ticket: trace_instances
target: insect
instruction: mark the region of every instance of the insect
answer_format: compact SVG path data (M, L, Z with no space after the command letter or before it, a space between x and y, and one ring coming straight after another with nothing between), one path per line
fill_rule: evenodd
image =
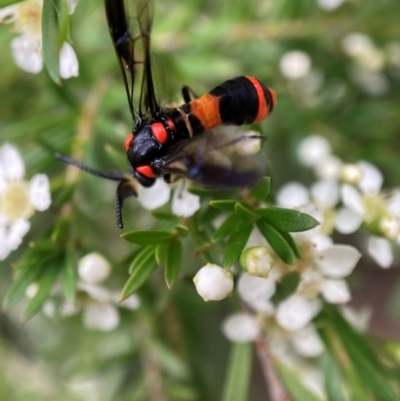
M219 155L218 151L246 138L242 135L234 136L214 131L218 127L228 125L238 126L260 122L270 114L276 104L276 93L252 76L241 76L224 82L201 97L196 97L188 86L182 86L184 104L175 108L161 108L157 100L152 75L150 52L150 35L152 24L151 0L105 0L106 14L111 37L121 70L133 123L133 129L124 142L131 176L118 172L100 172L58 153L57 157L92 174L119 182L116 192L116 210L118 227L123 228L121 211L124 198L137 195L137 182L146 187L152 186L158 177L163 177L167 181L171 181L171 176L183 176L207 187L233 189L253 184L262 174L255 158L232 156L227 164ZM134 92L139 76L141 79L139 96L134 99ZM137 55L141 49L141 58Z

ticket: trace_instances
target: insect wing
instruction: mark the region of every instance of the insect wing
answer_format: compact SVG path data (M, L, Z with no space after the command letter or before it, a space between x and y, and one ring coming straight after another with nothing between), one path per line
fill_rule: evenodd
M262 141L263 137L248 137L244 134L232 132L224 126L224 131L218 129L210 131L191 139L181 142L177 148L173 149L168 157L166 164L167 168L173 173L182 175L205 187L229 190L237 189L254 185L266 172L266 158L262 151L256 153L240 150L245 148L249 141Z
M148 115L152 116L159 111L159 107L155 97L154 87L151 70L150 53L150 36L152 21L152 2L148 0L105 0L105 4L106 12L110 33L121 69L130 109L136 130L142 123L142 119ZM134 88L141 75L141 89L138 108L134 108Z

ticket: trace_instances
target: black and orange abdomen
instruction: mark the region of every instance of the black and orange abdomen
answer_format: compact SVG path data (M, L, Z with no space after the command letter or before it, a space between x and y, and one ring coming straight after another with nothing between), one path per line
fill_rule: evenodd
M188 114L188 118L195 134L214 128L220 125L239 125L250 124L259 122L266 118L272 111L276 103L276 96L274 91L265 86L255 78L242 76L225 82L215 88L205 95L183 106L182 109Z

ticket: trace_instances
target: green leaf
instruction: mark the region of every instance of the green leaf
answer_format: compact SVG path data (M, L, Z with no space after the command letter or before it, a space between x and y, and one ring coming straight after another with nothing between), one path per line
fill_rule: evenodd
M253 223L261 218L259 216L251 211L245 206L239 202L236 202L234 210L236 215L244 221L251 223Z
M165 264L165 281L169 289L173 285L179 273L181 267L182 259L182 245L180 239L174 239L171 243L166 259Z
M264 177L259 180L251 190L250 192L250 196L255 199L259 201L264 201L268 196L270 192L270 181L271 183L270 177Z
M296 243L293 238L291 234L287 232L280 231L278 230L279 232L289 245L293 251L296 257L296 258L301 259L302 257L302 256L298 248Z
M260 209L256 212L265 219L269 224L273 226L278 230L288 232L299 232L308 230L313 228L320 224L317 220L312 217L308 215L295 210L272 207Z
M22 268L17 270L15 279L8 289L4 297L3 302L3 308L6 309L13 305L20 299L24 296L26 288L32 283L40 278L44 271L46 267L41 263L33 261L32 260L31 264L27 264Z
M248 401L248 391L251 377L252 357L252 347L251 343L238 343L236 344L232 344L229 358L227 374L225 380L222 401Z
M168 232L152 230L150 231L134 231L122 234L120 237L127 241L133 243L140 245L157 245L163 242L172 238L172 233Z
M320 359L322 370L324 376L324 380L326 392L329 401L348 401L348 399L344 396L342 387L343 379L341 376L339 368L335 360L329 351L325 350L323 354Z
M3 8L8 6L14 4L24 1L25 0L0 0L0 8Z
M178 232L180 236L180 237L184 237L188 236L189 232L188 228L186 226L180 225L176 225L175 228Z
M153 255L156 252L154 246L150 246L140 249L133 257L133 259L128 271L129 274L132 274L135 270L140 269L143 264L148 264L150 260L151 261L152 261Z
M43 60L51 78L55 83L60 84L59 69L59 61L61 44L59 42L58 18L55 0L43 0L42 21L42 48Z
M279 283L277 284L275 294L271 297L271 301L276 305L286 299L296 291L298 287L300 280L300 275L297 271L293 271L283 275Z
M22 320L26 321L28 320L41 310L42 306L49 297L50 293L57 278L61 271L60 267L56 261L53 265L47 268L40 281L38 289L35 295L28 303L22 315Z
M335 328L335 332L338 334L345 349L362 383L369 388L379 401L397 401L400 397L395 394L387 377L388 375L385 369L377 357L367 343L364 337L355 331L343 317L338 310L330 305L325 304L323 312L329 319L331 323Z
M257 222L257 226L264 237L268 242L275 252L282 260L285 264L292 265L296 262L296 257L290 245L282 235L282 234L273 227L267 223L263 220Z
M230 211L234 211L235 205L238 202L234 200L214 200L209 203L210 205L211 206L219 210L227 211L232 212Z
M169 252L169 250L172 241L167 241L157 246L155 256L158 266L161 266L164 262Z
M229 238L224 252L223 261L223 267L227 268L233 265L240 256L247 242L252 230L253 226L250 224L240 219L239 222L236 226Z
M206 207L203 213L199 216L197 226L198 224L199 229L203 229L210 226L215 218L217 218L221 213L221 211L208 205L206 205Z
M281 378L285 388L290 393L292 401L324 401L319 397L306 387L305 387L299 374L285 365L277 362L276 366L278 373Z
M73 304L75 300L76 288L77 277L74 266L76 265L76 260L75 256L73 252L69 251L66 255L63 268L62 281L62 285L64 294L66 299L69 303Z
M237 214L230 214L213 234L211 238L212 242L217 242L223 239L232 233L241 220L235 215Z
M179 217L171 213L158 211L152 211L151 214L155 219L159 220L163 220L175 222L175 221L178 222L179 221Z
M155 247L148 247L148 253L146 258L141 259L141 264L137 263L130 277L127 281L122 291L121 297L120 301L123 301L139 289L147 280L156 269L157 268L157 264L154 257L156 249Z

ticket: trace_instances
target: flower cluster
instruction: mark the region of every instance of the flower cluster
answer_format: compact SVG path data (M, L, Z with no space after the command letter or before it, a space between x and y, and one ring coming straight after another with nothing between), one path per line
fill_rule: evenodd
M12 40L11 44L12 54L15 62L18 67L27 72L38 74L43 69L41 23L43 0L25 0L0 10L0 22L9 23L13 23L13 31L20 35ZM65 42L60 51L60 64L59 71L61 78L66 79L77 76L79 67L76 55L73 49L69 43ZM70 14L74 13L78 0L68 0L68 5Z
M47 316L52 317L57 314L64 318L82 312L82 321L85 327L92 330L107 331L111 331L118 327L120 320L119 313L117 307L121 307L131 310L135 310L139 308L140 304L140 299L135 293L122 302L119 302L120 295L118 291L110 291L104 284L109 277L112 269L110 263L100 253L89 253L80 259L78 265L78 270L79 280L77 286L77 294L75 303L71 304L65 300L58 309L55 300L49 299L43 307L43 311ZM34 286L29 288L28 295L34 296L36 287Z
M51 198L49 188L49 181L47 176L43 174L36 174L29 182L24 180L25 168L23 160L20 154L16 148L9 144L4 144L0 149L0 260L6 259L11 252L18 248L30 227L29 219L35 211L44 211L48 209L51 203Z

